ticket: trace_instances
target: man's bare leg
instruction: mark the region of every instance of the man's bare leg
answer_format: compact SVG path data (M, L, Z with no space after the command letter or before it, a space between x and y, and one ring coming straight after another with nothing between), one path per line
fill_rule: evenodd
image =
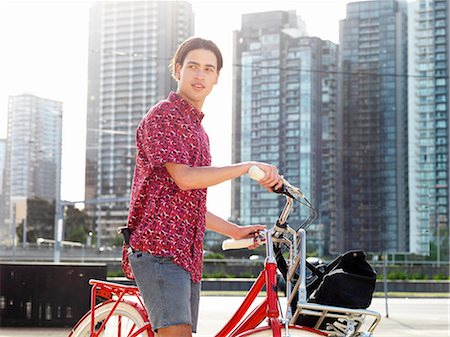
M192 337L192 325L183 324L181 325L177 325L158 329L158 333L154 335L157 337Z

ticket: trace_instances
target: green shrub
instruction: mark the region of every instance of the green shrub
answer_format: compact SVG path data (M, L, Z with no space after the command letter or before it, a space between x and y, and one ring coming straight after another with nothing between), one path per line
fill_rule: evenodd
M445 280L449 279L449 276L444 274L436 274L432 276L432 279L435 280Z
M225 256L223 254L215 252L211 252L213 253L210 253L204 256L204 259L225 259Z
M205 278L233 278L236 276L234 275L219 271L215 272L209 273L204 273L203 276Z
M393 270L395 271L390 271L387 275L387 279L392 280L403 280L407 279L407 275L404 271L398 270Z
M116 270L118 271L111 271L107 272L107 277L124 277L124 275L122 271L120 270Z
M409 274L408 279L415 280L422 280L427 278L426 275L418 273L414 273L410 275Z

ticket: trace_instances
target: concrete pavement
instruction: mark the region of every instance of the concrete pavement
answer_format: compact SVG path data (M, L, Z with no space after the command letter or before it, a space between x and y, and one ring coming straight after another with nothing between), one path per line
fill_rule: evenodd
M386 312L384 299L380 298L374 298L370 309L380 312L383 318L378 328L375 332L375 337L406 337L415 336L426 337L430 336L437 337L445 337L450 336L450 299L393 298L388 300L388 304L389 318L385 318ZM195 337L209 337L214 336L227 321L242 301L242 297L234 296L204 296L201 298L200 313L200 319L198 331ZM23 337L27 336L40 337L66 337L71 329L67 328L0 328L0 337Z
M437 337L441 337L450 336L449 327L450 318L449 314L450 308L450 299L409 299L397 298L388 300L388 306L389 318L385 318L386 312L384 299L380 298L374 298L370 309L380 312L382 316L382 320L375 333L375 337L402 337L417 336L426 337L430 336ZM242 298L236 297L202 297L200 308L200 322L197 337L202 337L213 336L228 320L242 301Z

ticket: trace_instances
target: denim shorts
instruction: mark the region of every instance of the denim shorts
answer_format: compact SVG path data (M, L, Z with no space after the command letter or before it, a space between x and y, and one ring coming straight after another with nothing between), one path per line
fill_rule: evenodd
M142 252L136 252L128 256L136 282L145 304L153 331L157 332L158 329L176 325L185 324L192 326L192 332L196 333L198 317L201 284L191 281L189 272L174 263L170 257L158 257Z

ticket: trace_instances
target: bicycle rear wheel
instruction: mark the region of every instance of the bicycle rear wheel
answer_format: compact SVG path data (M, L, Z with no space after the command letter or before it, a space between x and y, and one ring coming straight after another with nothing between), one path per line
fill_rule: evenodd
M105 337L124 337L131 336L146 324L149 328L136 336L141 337L152 337L153 333L151 332L150 325L144 318L139 310L132 304L125 302L120 302L107 322L104 328L98 336ZM75 325L69 337L89 337L91 334L91 310ZM95 310L94 332L98 332L108 315L112 310L116 302L105 302L98 306Z
M294 337L309 337L328 336L324 333L316 330L301 327L293 326L289 326L289 336ZM262 328L257 328L243 333L238 335L237 337L271 337L273 336L271 327L267 326ZM281 336L286 336L285 328L283 327L281 330Z

